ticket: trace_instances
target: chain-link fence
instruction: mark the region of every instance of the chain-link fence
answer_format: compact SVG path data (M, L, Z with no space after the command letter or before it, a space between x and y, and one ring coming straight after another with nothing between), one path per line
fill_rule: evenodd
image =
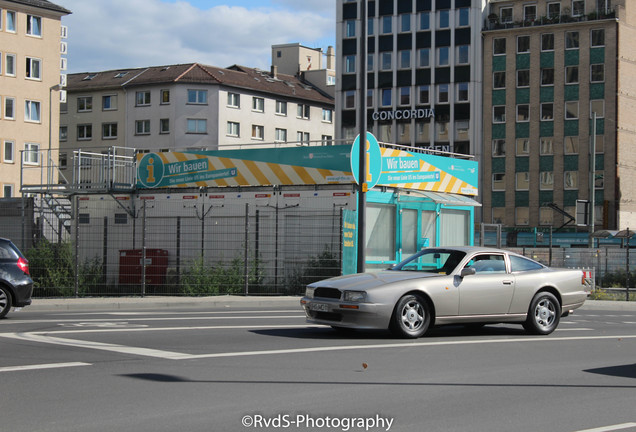
M306 283L341 274L342 244L342 207L331 204L322 208L301 209L297 206L259 205L250 204L223 206L188 204L187 200L180 200L181 211L175 213L166 203L140 199L141 206L133 210L124 202L115 211L96 199L78 198L74 213L68 223L68 231L60 241L42 238L26 251L35 285L34 297L76 296L180 295L254 294L263 295L290 295L303 293Z

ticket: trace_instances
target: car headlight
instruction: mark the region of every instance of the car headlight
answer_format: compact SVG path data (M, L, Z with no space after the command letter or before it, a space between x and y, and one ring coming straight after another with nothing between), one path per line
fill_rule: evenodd
M366 292L362 291L345 291L344 294L343 299L344 301L355 302L364 302L366 299Z
M309 298L313 298L314 296L314 288L312 287L306 287L306 289L305 296Z

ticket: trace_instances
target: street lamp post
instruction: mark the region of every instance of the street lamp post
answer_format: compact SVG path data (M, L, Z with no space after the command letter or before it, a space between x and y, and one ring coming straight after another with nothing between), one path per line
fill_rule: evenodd
M595 230L595 192L596 162L595 154L596 152L596 111L592 115L592 134L591 143L590 166L590 171L591 175L590 182L590 214L589 218L590 222L589 229L589 247L593 249L594 245L593 234Z
M360 38L359 59L359 114L358 119L359 125L359 173L358 214L358 224L357 272L361 273L365 271L366 252L366 231L365 227L366 221L366 194L367 190L366 175L367 170L366 161L367 142L366 123L367 116L366 109L366 72L367 50L366 45L367 35L366 36L367 13L366 6L367 0L360 1Z

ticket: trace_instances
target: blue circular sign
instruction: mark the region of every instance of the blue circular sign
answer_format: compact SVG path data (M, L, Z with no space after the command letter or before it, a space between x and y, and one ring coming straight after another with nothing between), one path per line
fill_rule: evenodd
M145 187L151 188L156 187L160 184L163 179L164 173L164 165L159 155L152 153L147 153L141 160L138 165L138 181Z
M366 149L364 153L366 158L365 162L366 174L362 179L362 183L360 177L360 135L355 139L351 150L351 170L357 184L367 183L368 190L369 189L373 188L379 181L382 169L382 153L378 142L375 136L371 132L366 132Z

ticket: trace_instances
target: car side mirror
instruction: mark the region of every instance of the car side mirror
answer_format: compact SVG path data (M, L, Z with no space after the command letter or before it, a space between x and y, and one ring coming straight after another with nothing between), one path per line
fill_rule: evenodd
M466 268L463 268L461 271L460 276L463 277L476 274L476 270L474 268L470 267Z

